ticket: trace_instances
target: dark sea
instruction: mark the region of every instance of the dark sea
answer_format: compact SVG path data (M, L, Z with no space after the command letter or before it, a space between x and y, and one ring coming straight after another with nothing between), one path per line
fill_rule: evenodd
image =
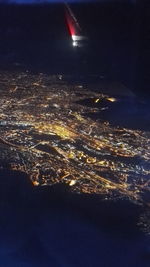
M150 267L150 236L138 226L139 219L142 214L142 208L127 200L102 201L99 195L89 195L73 194L63 185L55 185L48 187L34 188L26 175L18 172L11 172L6 169L0 171L0 267L56 267L146 267ZM32 73L60 74L70 76L75 79L88 83L92 83L102 78L108 81L116 81L123 84L144 101L148 101L149 93L147 93L148 84L147 71L147 55L145 58L145 50L148 55L147 44L143 44L141 34L145 22L139 23L138 17L140 12L134 5L122 4L101 5L89 4L73 4L72 8L77 17L88 40L87 46L80 48L74 48L66 25L64 7L63 5L33 5L27 6L1 5L0 10L0 71L28 71Z

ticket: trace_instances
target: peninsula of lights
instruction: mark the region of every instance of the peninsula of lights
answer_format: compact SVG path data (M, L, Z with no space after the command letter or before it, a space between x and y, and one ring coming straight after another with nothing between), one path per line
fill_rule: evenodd
M105 199L119 197L127 198L138 203L144 203L144 194L150 191L150 132L110 125L109 119L105 121L101 119L93 120L88 114L95 114L99 111L110 108L118 101L118 97L92 90L92 85L86 88L82 85L77 83L71 83L66 80L60 75L50 76L42 73L33 75L27 72L18 73L16 72L0 72L0 79L0 168L6 168L21 171L27 173L29 178L35 186L51 185L55 183L62 183L70 185L70 189L78 193L90 193L99 194L105 198ZM90 106L81 104L88 99L93 104ZM148 200L145 204L149 206ZM102 108L100 103L103 103Z

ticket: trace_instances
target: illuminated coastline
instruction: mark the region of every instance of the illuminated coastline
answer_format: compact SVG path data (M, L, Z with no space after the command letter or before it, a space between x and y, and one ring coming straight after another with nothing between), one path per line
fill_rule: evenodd
M113 105L118 99L107 94L95 92L90 87L85 89L82 85L70 85L58 75L54 76L50 76L42 74L36 75L32 75L28 73L6 73L0 73L1 82L0 87L1 96L0 103L0 164L2 169L6 166L11 169L26 172L34 185L39 186L49 185L62 182L70 185L70 189L79 193L93 193L102 195L105 199L119 197L126 197L139 203L143 203L143 193L150 190L150 178L149 180L150 168L149 162L150 156L150 132L125 128L111 126L109 121L92 120L86 114L91 113L95 114L98 110L97 104L104 100L107 109L107 103ZM90 99L93 104L92 107L80 104L81 100ZM148 201L146 205L150 205Z

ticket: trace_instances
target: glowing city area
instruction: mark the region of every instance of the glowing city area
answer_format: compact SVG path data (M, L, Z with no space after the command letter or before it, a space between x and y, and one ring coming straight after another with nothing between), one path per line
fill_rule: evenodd
M27 173L29 178L35 186L39 186L50 185L56 183L64 183L69 185L70 189L78 193L88 193L101 194L105 199L121 197L129 198L130 200L145 204L149 207L149 202L144 202L144 194L149 192L150 188L149 170L150 148L150 132L136 129L125 128L111 125L108 120L105 121L101 119L100 114L98 119L94 120L88 114L95 114L106 109L111 109L115 103L122 100L109 94L100 93L100 88L97 93L92 87L86 88L82 85L77 83L71 84L61 75L55 75L51 76L44 74L34 75L26 72L18 73L0 72L0 78L1 82L0 87L1 92L0 107L0 167L14 170L18 170ZM90 101L91 105L84 105L84 101Z

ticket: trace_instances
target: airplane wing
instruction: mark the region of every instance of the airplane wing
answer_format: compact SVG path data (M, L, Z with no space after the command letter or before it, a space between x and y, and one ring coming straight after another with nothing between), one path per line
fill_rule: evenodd
M82 30L78 22L78 21L73 12L67 3L65 3L65 16L69 32L71 36L72 40L72 45L75 46L79 46L79 47L83 46L83 41L87 40L87 37L83 35Z

